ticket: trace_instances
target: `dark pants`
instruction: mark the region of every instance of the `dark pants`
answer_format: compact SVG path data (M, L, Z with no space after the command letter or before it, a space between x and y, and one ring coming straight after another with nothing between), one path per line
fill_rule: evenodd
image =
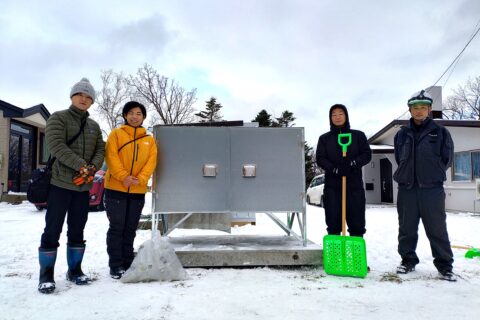
M105 205L107 216L109 220L109 228L107 234L107 250L109 257L109 267L111 268L120 267L129 268L134 258L133 245L141 213L144 206L145 200L141 199L123 198L125 199L110 198L106 196L105 201Z
M88 218L89 204L89 191L82 192L74 191L58 187L51 185L48 197L48 204L45 218L46 224L44 231L41 237L41 243L40 247L44 249L56 249L59 245L58 241L60 236L67 212L68 212L67 221L67 237L69 245L84 245L84 240L83 233Z
M450 245L447 229L445 207L445 194L442 186L424 189L418 187L411 189L398 188L397 208L399 219L398 251L404 263L417 264L419 260L415 252L418 240L418 226L421 218L426 234L430 242L431 251L434 258L434 264L438 270L445 271L452 271L453 255Z
M364 189L347 189L346 194L346 220L348 227L348 231L351 236L362 236L366 233L365 224L365 193ZM341 187L336 188L326 187L324 190L324 200L325 216L328 234L339 235L342 229L342 192Z

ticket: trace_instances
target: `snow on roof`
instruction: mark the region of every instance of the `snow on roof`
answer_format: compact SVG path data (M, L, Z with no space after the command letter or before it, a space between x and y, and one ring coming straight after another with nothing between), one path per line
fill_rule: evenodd
M394 150L394 147L390 145L373 144L371 144L370 147L372 150Z

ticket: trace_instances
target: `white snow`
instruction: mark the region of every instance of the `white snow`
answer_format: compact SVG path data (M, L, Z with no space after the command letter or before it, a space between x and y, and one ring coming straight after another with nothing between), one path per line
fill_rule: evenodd
M325 274L322 268L304 268L186 269L190 279L185 281L124 284L109 277L105 239L108 223L104 212L91 212L85 231L87 248L82 269L96 280L89 286L76 286L66 281L64 276L67 269L65 256L66 226L63 231L55 270L57 289L53 295L38 294L38 268L37 250L44 225L44 212L38 212L33 205L24 202L18 205L0 203L0 319L190 319L194 320L211 319L409 319L478 319L480 314L480 258L468 259L463 258L464 250L454 249L455 259L454 270L461 278L455 283L438 280L433 264L428 241L421 225L418 252L421 262L413 274L398 277L393 273L400 259L396 251L398 221L395 207L367 207L367 241L368 263L372 270L365 279L330 276ZM480 216L471 214L449 214L447 221L452 244L480 246ZM309 239L320 244L325 232L323 209L307 205ZM233 234L283 234L281 230L264 214L257 214L257 226L234 227ZM138 231L135 248L150 237L150 231ZM172 235L190 234L188 230L177 230ZM195 234L207 232L195 230Z

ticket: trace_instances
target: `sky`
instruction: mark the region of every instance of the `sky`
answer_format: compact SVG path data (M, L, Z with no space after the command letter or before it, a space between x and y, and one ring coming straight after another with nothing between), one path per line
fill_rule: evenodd
M306 142L315 147L319 135L329 130L328 108L335 103L344 103L349 109L351 126L371 136L407 110L406 103L411 94L433 84L463 48L480 20L480 2L476 0L379 1L331 0L247 0L241 1L207 0L202 1L188 0L169 1L157 0L115 1L33 1L1 0L0 21L0 99L22 108L26 108L43 103L51 113L68 107L70 87L85 76L99 91L101 71L110 69L132 75L147 62L161 74L175 80L186 89L197 89L196 110L203 110L208 99L213 96L224 106L221 112L225 120L251 120L264 108L276 118L285 110L293 112L296 118L295 125L305 127ZM480 36L474 39L449 77L448 73L438 84L444 86L443 97L450 95L454 89L480 74Z
M65 249L67 225L63 227L55 268L56 291L50 295L41 295L37 290L39 268L37 255L38 245L44 225L44 211L39 213L31 203L25 202L15 205L0 202L0 319L5 320L45 319L60 320L90 319L187 320L228 319L235 320L270 319L294 320L343 319L394 320L414 319L431 320L469 320L478 318L480 311L480 257L466 260L463 249L454 249L454 271L460 278L454 283L440 280L434 266L430 245L420 224L417 251L420 261L415 271L404 276L393 273L400 260L397 250L398 215L394 206L368 206L366 211L367 231L365 238L368 264L371 270L365 278L341 277L326 274L322 266L293 268L289 267L223 268L187 268L187 280L173 282L123 283L110 278L105 238L109 223L105 212L91 212L84 232L87 246L81 269L94 280L89 286L77 286L64 279L67 268ZM480 215L469 213L447 213L447 223L451 244L479 246ZM256 215L256 224L232 228L231 235L277 237L286 234L264 214L260 213ZM324 208L307 206L307 234L311 241L320 245L325 234ZM216 230L176 229L169 235L175 237L213 235L220 237L228 235ZM134 246L136 251L151 236L151 230L138 230ZM231 246L225 245L211 250L232 251ZM279 220L285 221L286 213L276 213ZM185 246L187 250L197 247L193 244ZM147 205L143 213L151 212ZM309 245L308 249L320 247Z

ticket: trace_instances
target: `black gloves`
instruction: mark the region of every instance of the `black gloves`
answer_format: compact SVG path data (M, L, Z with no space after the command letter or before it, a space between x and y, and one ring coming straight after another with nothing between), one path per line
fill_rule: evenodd
M341 158L341 160L339 164L333 169L333 173L338 176L346 176L353 172L353 171L357 169L357 165L355 161L356 160L351 160L345 157L346 158Z

